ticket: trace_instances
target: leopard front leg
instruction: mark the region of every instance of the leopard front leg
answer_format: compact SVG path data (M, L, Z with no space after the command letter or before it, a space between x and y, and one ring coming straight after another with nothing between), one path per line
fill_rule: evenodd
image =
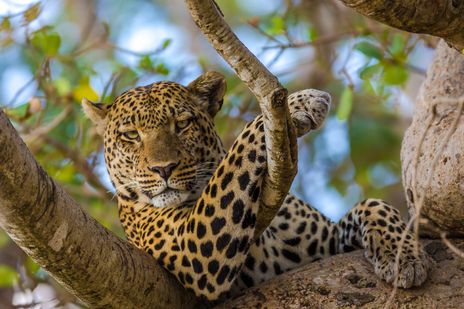
M306 134L311 130L317 129L321 127L330 109L331 99L330 95L326 92L314 89L305 89L291 94L288 98L288 102L289 112L295 127L297 136L300 137Z
M426 279L432 263L430 258L419 245L419 249L417 254L413 243L417 241L411 231L406 231L406 224L401 218L398 210L389 205L384 201L376 199L368 199L356 205L337 225L340 234L339 251L344 252L361 247L365 249L365 256L373 265L377 275L389 283L393 283L397 277L397 286L404 288L409 288L413 286L420 286ZM398 263L395 262L398 254L400 254Z
M333 223L316 210L302 201L289 194L278 213L269 226L251 247L243 268L234 286L234 292L267 280L291 269L328 255L336 253L338 240L338 232ZM330 107L330 95L322 91L311 89L307 89L291 94L288 98L289 112L296 129L297 136L302 136L310 131L321 127Z
M266 151L262 116L258 116L255 120L247 125L218 167L194 207L184 219L180 218L181 222L177 229L176 238L181 250L181 258L175 261L175 269L170 270L175 274L185 287L192 289L199 296L203 296L210 300L214 300L226 295L241 269L249 250L253 237L259 203L261 183L266 171Z

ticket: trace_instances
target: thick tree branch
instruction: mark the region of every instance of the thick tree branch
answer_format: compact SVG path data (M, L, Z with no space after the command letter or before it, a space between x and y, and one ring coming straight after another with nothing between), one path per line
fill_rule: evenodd
M3 112L0 109L0 225L21 248L34 260L74 294L92 308L104 307L115 308L196 308L197 303L192 294L186 292L173 277L158 265L152 257L112 234L82 210L61 187L54 182L37 163Z
M416 109L413 120L404 137L401 152L403 176L403 184L406 192L409 212L412 218L419 215L425 220L421 232L438 237L444 231L453 236L464 237L464 192L463 188L464 168L462 157L464 149L464 116L462 112L464 93L464 56L441 41L437 48L435 57L427 72L427 77L420 90L416 103Z
M437 262L427 281L423 287L405 290L401 289L398 290L391 306L387 304L393 291L391 286L381 280L375 275L372 265L364 258L361 250L338 255L315 262L277 277L257 287L249 289L242 296L227 302L217 307L222 309L231 308L239 309L254 308L266 308L270 309L287 308L364 308L368 309L389 308L461 308L464 301L464 295L461 290L464 285L464 260L456 254L441 241L428 241L424 248L432 257ZM460 250L464 250L464 240L452 240L454 246Z
M265 133L268 157L268 175L265 179L262 187L261 204L258 215L255 235L259 235L271 222L287 194L297 170L297 147L294 129L289 117L287 102L287 91L282 86L274 75L269 72L266 68L241 42L232 31L224 19L216 4L211 0L185 0L195 22L212 45L236 72L239 77L248 87L257 99L265 119Z
M347 6L368 17L396 28L410 32L428 34L443 38L447 42L460 51L464 52L464 0L444 0L440 1L420 0L393 0L389 1L381 0L338 0Z

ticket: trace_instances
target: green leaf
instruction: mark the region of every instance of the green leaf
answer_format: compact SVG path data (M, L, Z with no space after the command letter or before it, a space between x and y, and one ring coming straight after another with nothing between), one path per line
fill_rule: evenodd
M12 287L15 283L17 281L18 275L16 271L12 268L6 265L0 265L0 287Z
M7 115L19 118L25 117L29 107L29 105L28 103L24 103L24 104L19 105L14 108L10 109L6 109L6 111Z
M353 89L351 86L347 86L343 91L341 96L339 105L337 109L337 118L340 120L344 121L348 119L351 113L353 102Z
M39 271L40 267L40 266L35 263L30 257L27 257L25 261L24 265L30 274L34 275Z
M375 89L374 88L371 82L372 81L366 80L362 83L361 88L362 92L372 95L376 95Z
M64 96L68 94L72 91L72 87L70 82L69 80L64 78L65 77L60 77L54 81L55 86L57 91L60 96Z
M405 48L405 41L403 36L399 34L395 34L392 41L391 45L389 47L389 52L396 58L404 56Z
M46 54L50 56L52 56L56 55L61 44L61 39L58 33L54 32L48 35L47 42L47 47L45 50Z
M285 28L285 22L281 16L273 16L271 20L271 24L268 30L270 34L276 35L274 34L280 34L284 32Z
M38 2L26 10L23 14L25 24L27 24L35 20L39 16L41 8L40 3L41 2Z
M310 27L308 30L308 40L309 42L313 42L316 38L317 40L318 35L317 31L315 27Z
M162 49L164 50L165 49L169 46L170 46L170 45L172 41L172 39L165 39L162 45Z
M153 70L153 63L150 57L151 56L146 55L142 57L141 57L139 61L139 66L141 69L148 70Z
M82 78L77 87L75 87L73 91L73 95L74 99L78 102L81 102L83 98L85 98L91 101L97 101L99 97L95 90L91 87L89 78L87 77L83 77L85 78Z
M0 231L0 248L4 247L5 245L9 243L10 239L6 233L2 231Z
M169 70L164 63L158 63L160 64L156 65L156 69L155 67L156 72L162 75L166 75L165 76L169 74Z
M376 73L380 73L382 68L383 67L379 64L374 64L376 65L367 66L362 69L359 74L359 75L361 79L366 80L372 78Z
M3 31L10 31L11 29L11 25L10 18L6 17L4 17L1 22L0 25L0 30Z
M58 52L58 50L61 44L61 39L58 33L49 31L49 28L43 28L39 30L32 33L30 40L33 46L42 51L45 55L50 56L55 56Z
M376 46L366 41L358 43L354 46L354 49L359 51L368 57L378 59L382 59L384 54L382 50Z
M67 165L60 167L60 168L54 176L55 179L60 182L60 181L64 183L72 183L73 180L76 175L76 171L73 165L74 164L67 164Z
M407 81L408 77L408 72L404 67L396 65L386 65L384 69L383 81L387 84L390 85L401 85L405 83Z

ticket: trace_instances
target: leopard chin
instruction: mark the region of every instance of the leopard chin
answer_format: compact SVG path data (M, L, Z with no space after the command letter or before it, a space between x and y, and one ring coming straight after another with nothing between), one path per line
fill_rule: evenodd
M151 203L154 207L159 208L178 205L184 202L189 198L190 193L191 192L174 189L169 188L167 189L161 193L155 196L151 199Z

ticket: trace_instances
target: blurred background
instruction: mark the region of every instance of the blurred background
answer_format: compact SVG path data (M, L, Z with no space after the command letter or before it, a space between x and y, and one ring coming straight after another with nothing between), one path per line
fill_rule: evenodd
M219 71L227 75L228 89L224 106L216 119L217 128L226 146L230 146L245 124L259 113L259 107L249 91L204 39L193 23L183 0L152 0L0 0L0 107L6 112L41 165L98 221L122 237L123 233L117 217L116 203L103 161L101 140L81 111L81 98L108 103L126 89L162 80L171 80L186 84L208 69ZM283 83L290 92L305 88L317 88L331 93L334 104L330 116L321 130L299 140L299 171L291 191L310 203L333 220L337 220L358 201L368 197L383 198L405 211L399 154L402 135L409 123L414 109L414 99L430 62L436 42L432 38L400 32L367 19L342 6L338 0L217 0L226 18L240 38ZM77 308L82 306L31 260L0 229L0 308Z

